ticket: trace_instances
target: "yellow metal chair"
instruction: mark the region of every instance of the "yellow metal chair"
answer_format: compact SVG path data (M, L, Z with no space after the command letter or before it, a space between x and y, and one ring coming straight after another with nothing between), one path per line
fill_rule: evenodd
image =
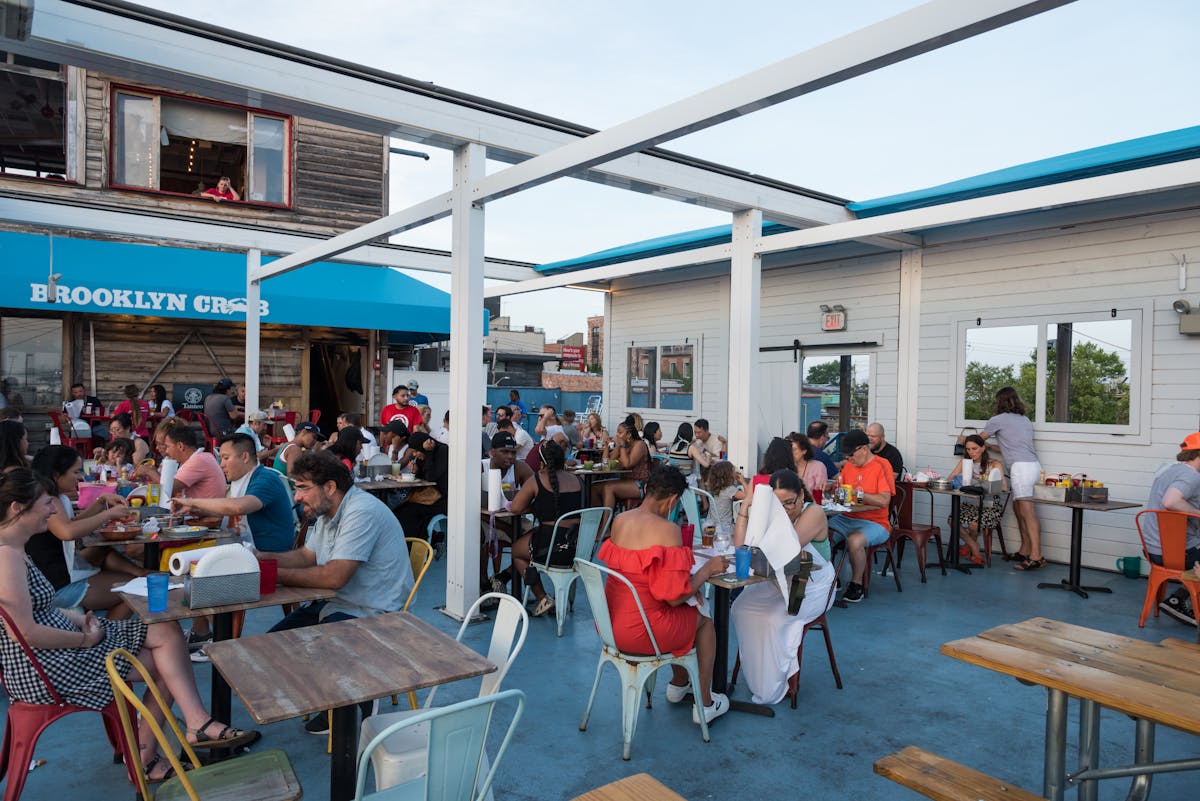
M117 649L107 655L106 667L113 690L125 738L130 744L137 743L137 717L131 713L130 707L148 724L158 744L160 755L168 759L176 775L152 789L139 758L132 758L139 796L146 801L201 801L205 799L253 798L262 801L294 801L302 796L302 788L286 755L282 750L274 749L247 755L217 763L185 770L177 752L181 747L183 756L193 765L200 765L200 761L179 726L156 684L140 661L125 649ZM146 705L122 676L117 665L118 659L127 661L145 682L171 730L177 745L173 745Z

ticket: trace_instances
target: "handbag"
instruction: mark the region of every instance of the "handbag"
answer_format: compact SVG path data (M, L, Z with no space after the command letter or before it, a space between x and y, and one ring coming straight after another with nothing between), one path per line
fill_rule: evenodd
M957 456L964 456L964 445L969 432L979 433L977 429L973 427L964 427L957 437L957 441L953 448L953 454Z

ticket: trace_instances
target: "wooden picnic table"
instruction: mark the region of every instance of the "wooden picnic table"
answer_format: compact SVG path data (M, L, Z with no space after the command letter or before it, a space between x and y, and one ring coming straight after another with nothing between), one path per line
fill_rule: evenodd
M356 481L354 486L368 492L374 493L398 490L415 489L425 487L436 486L435 482L420 479L402 480L398 478L386 477L376 480L361 482Z
M329 800L346 801L354 797L359 734L357 703L495 672L497 665L408 612L395 612L213 643L208 650L213 665L231 685L254 720L264 724L332 709L332 744Z
M1170 637L1156 644L1043 618L1033 618L1023 622L996 627L971 637L943 644L941 653L1015 678L1023 683L1044 686L1048 694L1045 747L1043 795L1051 801L1062 801L1067 782L1079 784L1080 801L1093 801L1097 796L1097 780L1134 776L1128 799L1137 800L1148 798L1152 773L1200 769L1200 758L1154 763L1154 725L1161 724L1200 736L1200 646ZM1100 706L1132 716L1135 720L1134 765L1099 769ZM1070 697L1080 699L1079 771L1066 775L1067 703Z
M127 540L107 540L97 533L87 535L79 541L85 546L118 546L139 545L143 546L143 568L152 571L158 571L162 546L172 547L196 541L232 539L240 536L236 529L208 529L202 532L183 534L171 534L161 531L156 535L140 535Z
M279 585L274 593L262 595L258 601L199 608L190 608L184 604L183 589L172 590L168 594L168 603L166 611L153 613L148 610L148 597L119 593L137 616L148 624L188 619L204 615L213 615L213 641L218 642L233 638L233 617L236 612L276 605L297 604L334 597L334 590ZM219 720L230 721L231 705L230 687L214 668L211 683L211 714Z
M1086 503L1075 501L1055 501L1033 497L1026 499L1038 504L1070 508L1072 512L1070 555L1068 578L1062 579L1059 583L1043 582L1038 584L1038 588L1048 588L1073 591L1086 600L1089 591L1112 593L1111 588L1095 586L1082 586L1081 581L1082 541L1083 535L1083 511L1094 511L1105 512L1139 507L1143 504L1124 501L1110 501L1103 503Z

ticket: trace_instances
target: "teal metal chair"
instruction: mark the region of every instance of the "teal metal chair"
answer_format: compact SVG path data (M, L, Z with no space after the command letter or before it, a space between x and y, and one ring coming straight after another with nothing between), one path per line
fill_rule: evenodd
M448 525L448 519L446 515L439 514L432 517L427 525L427 539L433 547L435 560L440 560L444 554L445 550Z
M612 520L613 512L609 507L590 507L562 515L555 522L548 553L553 553L555 541L564 522L573 518L579 518L574 558L591 560L597 542L603 539ZM574 594L574 581L580 576L574 568L560 567L531 561L530 565L549 578L553 586L558 637L562 636L565 619L568 609L573 608ZM522 602L527 603L530 590L525 586Z
M645 692L647 708L651 708L651 697L654 690L656 672L663 667L680 664L690 675L693 696L703 740L706 744L710 739L702 707L698 662L695 648L681 656L661 653L639 598L631 582L620 574L606 567L576 558L575 567L583 582L598 633L602 642L602 649L591 694L579 729L585 732L595 698L603 668L606 663L612 663L619 672L622 686L622 713L623 759L630 760L632 739L636 728L641 694ZM635 598L639 612L654 651L654 655L638 655L621 652L616 646L606 596L606 574L609 581L619 582Z
M355 801L477 801L488 797L492 782L523 714L525 694L515 689L471 699L445 707L426 710L386 727L372 738L360 755L357 773ZM364 795L367 772L375 751L391 739L414 727L426 729L428 745L423 774L407 782ZM485 749L495 706L515 702L515 710L504 737L490 765Z
M711 494L702 489L689 487L683 492L677 505L671 512L670 518L671 522L678 522L681 513L687 517L688 522L698 527L702 524L699 503L699 497L704 496L710 510L712 510L715 500Z
M380 741L371 754L378 790L400 785L406 786L422 776L426 770L431 743L428 725L414 725L399 730L395 724L424 714L423 710L406 710L369 716L361 723L360 743L377 740L384 731L394 731L393 735ZM461 642L470 622L479 618L479 609L485 601L494 600L498 602L487 653L488 660L497 665L499 670L482 676L478 697L482 698L499 692L501 683L523 646L528 626L528 614L516 599L505 593L488 593L479 598L467 613L455 639ZM438 687L433 687L425 699L424 710L430 710Z

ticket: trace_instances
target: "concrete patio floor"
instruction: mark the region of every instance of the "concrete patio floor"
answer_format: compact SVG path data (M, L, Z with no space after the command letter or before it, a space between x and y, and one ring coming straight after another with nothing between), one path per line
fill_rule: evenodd
M872 773L873 760L913 743L1034 792L1041 790L1045 691L939 654L941 643L1038 615L1151 641L1170 636L1191 638L1195 631L1163 615L1138 629L1137 618L1147 584L1112 573L1087 570L1084 583L1112 587L1112 595L1093 593L1087 601L1069 593L1036 589L1036 583L1065 576L1065 568L1054 564L1032 574L1019 573L1000 561L971 575L930 573L928 584L920 584L911 555L901 573L904 591L898 594L890 579L873 581L872 596L862 604L831 611L831 630L845 689L836 690L819 634L806 641L799 709L780 704L773 719L731 712L713 724L710 743L704 744L687 708L668 704L663 696L666 674L661 675L652 710L641 710L630 762L622 762L619 689L616 671L606 667L587 732L578 730L600 649L582 590L561 639L555 636L554 618L532 619L527 643L504 684L528 694L526 717L496 780L495 798L522 801L565 799L632 773L648 772L691 801L737 797L759 799L913 799L919 796ZM121 767L112 764L97 716L75 715L55 724L41 738L36 755L48 763L28 776L25 799L115 799L133 796ZM282 748L289 754L308 799L328 799L329 767L324 738L305 734L298 719L264 727L261 747ZM1104 712L1101 764L1130 763L1134 725L1129 718ZM432 608L444 597L445 561L433 565L412 611L452 636L458 625ZM1190 801L1200 795L1200 777L1195 772L1156 776L1151 797L1157 801ZM1200 739L1159 726L1156 755L1163 760L1200 755ZM261 633L279 618L279 609L269 608L250 613L245 635ZM440 689L440 703L474 696L476 681ZM1110 780L1100 785L1100 799L1125 798L1127 780ZM467 643L484 649L490 622L470 628ZM1078 708L1070 704L1069 749L1076 745ZM234 697L234 724L248 729L253 724ZM208 696L209 666L196 668L203 698ZM734 697L749 698L743 683Z

